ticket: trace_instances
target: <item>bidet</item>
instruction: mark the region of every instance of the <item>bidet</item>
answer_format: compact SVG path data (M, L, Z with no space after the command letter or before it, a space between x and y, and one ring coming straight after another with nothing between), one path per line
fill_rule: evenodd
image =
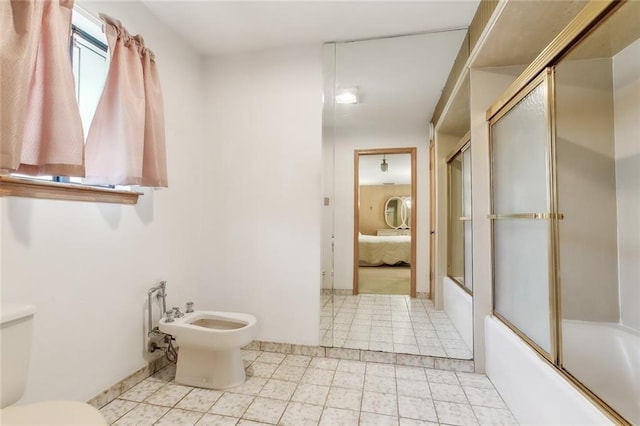
M171 322L167 317L160 320L159 329L163 332L174 336L180 349L176 370L175 383L214 389L225 389L242 384L245 380L244 365L240 349L251 342L255 337L257 330L257 319L250 314L223 312L201 311L196 310L179 318L174 317Z

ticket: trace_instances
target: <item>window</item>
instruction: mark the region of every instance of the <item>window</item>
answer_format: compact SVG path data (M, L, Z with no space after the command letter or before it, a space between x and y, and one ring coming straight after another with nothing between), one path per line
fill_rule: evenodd
M85 140L102 91L108 68L108 64L107 45L89 34L73 24L72 30L71 45L71 58L73 66L74 79L76 84L76 95L78 102L85 135Z
M74 8L72 19L72 31L69 48L75 84L76 98L78 102L85 140L102 93L109 66L109 55L105 37L99 24ZM103 201L112 202L135 203L139 193L128 191L128 187L121 187L126 191L118 191L124 194L130 195L121 200L111 190L107 199L94 199L95 191L106 190L105 187L93 187L86 185L81 190L79 198L63 195L74 187L57 185L56 183L65 183L82 184L82 177L50 176L30 176L19 174L12 174L10 178L2 176L2 187L0 191L0 195L36 196L41 198L78 199L89 201ZM29 195L30 190L52 192L46 197L40 192L36 195ZM45 181L40 185L32 180ZM40 187L47 181L46 190ZM24 185L22 189L17 187ZM112 186L107 188L116 188Z
M74 24L72 28L71 44L70 48L76 92L83 128L85 141L97 106L100 99L108 69L108 62L107 45L87 31ZM53 180L64 182L82 183L82 177L57 177Z

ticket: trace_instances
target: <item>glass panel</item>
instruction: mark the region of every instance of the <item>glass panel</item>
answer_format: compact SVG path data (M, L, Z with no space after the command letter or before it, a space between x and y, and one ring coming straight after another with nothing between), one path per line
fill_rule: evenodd
M320 293L321 306L320 329L320 343L324 346L334 346L334 317L335 313L334 276L334 242L335 228L334 215L335 193L334 181L335 167L335 129L334 124L335 106L333 101L334 97L335 77L335 44L324 44L322 50L322 57L324 85L323 99L322 156L323 167L322 180L322 189L323 199L321 233L321 259L322 281Z
M462 215L470 220L464 221L464 286L471 291L473 290L472 277L472 223L470 219L472 214L471 205L471 147L462 152L463 176L463 185L462 183L463 198Z
M448 229L448 275L472 292L472 240L471 211L471 164L470 150L468 146L458 153L448 163L449 178L448 182L449 188Z
M107 70L107 63L106 52L101 51L79 37L74 36L73 61L74 76L76 80L76 86L77 98L81 116L85 138L88 132L99 100L101 96L105 81Z
M543 220L498 220L493 222L494 256L495 311L516 327L547 352L551 352L549 293L549 221Z
M463 177L462 188L463 198L462 215L466 217L471 217L471 149L469 148L462 152L462 169Z
M463 173L462 169L463 165L461 152L448 162L449 175L449 179L448 183L449 187L448 232L448 268L447 275L459 283L464 284L465 273L464 268L464 234L463 221L459 220L462 216L463 202L462 185L463 187Z
M547 189L546 145L548 129L547 124L547 88L543 82L534 89L498 121L492 127L492 173L494 197L493 202L493 213L502 214L548 212Z
M640 280L640 237L640 123L640 25L640 2L628 2L577 46L556 66L556 142L558 207L564 218L559 224L559 258L561 291L562 367L615 410L631 424L640 424Z
M494 310L550 355L551 351L549 284L550 224L548 220L505 219L493 221L494 252ZM548 132L546 79L526 95L492 126L492 160L493 214L502 215L548 212L548 181L547 154Z
M464 221L464 286L471 291L473 290L472 277L472 223L469 219L469 221Z
M409 197L411 192L400 192L402 186L410 186L412 166L401 167L394 155L384 151L389 147L394 152L407 152L404 148L416 146L418 154L427 146L421 142L429 140L428 127L424 126L425 105L429 105L431 92L423 88L436 81L434 64L443 64L442 85L467 31L463 30L340 43L334 46L333 56L324 60L333 65L324 69L327 82L331 78L334 84L332 92L325 90L325 114L323 118L323 135L333 135L332 150L333 164L325 169L333 175L332 204L322 210L332 213L334 236L334 312L333 345L377 351L388 351L435 356L471 357L471 351L458 351L453 348L444 348L437 338L420 341L420 345L394 341L388 333L390 327L375 327L365 331L359 322L370 320L374 314L379 323L387 319L377 318L391 308L405 310L412 320L414 329L420 329L429 318L424 313L435 309L432 302L420 299L408 299L405 292L398 294L399 282L415 284L418 292L428 291L430 276L403 261L398 265L389 265L393 260L385 260L381 266L362 265L363 243L396 241L380 251L385 255L400 247L408 245L411 256L411 231L416 233L416 247L423 247L430 237L426 229L408 230L412 216L415 222L424 224L421 212L415 209L420 200L412 199L412 207L405 212L405 222L394 222L400 228L394 231L385 223L384 202L391 196ZM358 100L356 104L335 103L330 111L326 106L341 90L357 92ZM384 200L367 202L368 191L379 185L387 192ZM365 180L364 170L369 156L372 163L371 171L376 173L376 182ZM378 294L367 294L362 288L372 289L374 284L379 286ZM425 176L426 164L419 163L417 176ZM419 186L413 190L425 197L427 189ZM448 51L448 56L436 60L433 55ZM359 151L363 153L358 160L353 153ZM387 166L382 170L382 160ZM437 311L443 318L445 312ZM404 155L411 162L411 155ZM353 172L357 166L358 176ZM350 323L354 326L351 334Z

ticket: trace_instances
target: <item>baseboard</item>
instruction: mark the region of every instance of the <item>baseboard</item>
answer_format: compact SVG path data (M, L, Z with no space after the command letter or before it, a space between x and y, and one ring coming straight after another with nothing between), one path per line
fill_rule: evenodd
M247 350L252 350L288 354L303 355L350 360L356 360L368 362L377 362L411 366L415 366L445 370L464 372L475 372L475 365L473 360L466 360L428 356L375 351L332 347L299 345L293 344L258 341L254 341L242 349Z
M321 291L321 295L337 295L346 296L353 295L353 289L330 289L322 288ZM416 298L421 299L430 299L430 292L416 292Z
M132 373L96 396L90 399L87 403L92 406L99 409L111 402L140 382L154 374L168 365L169 361L163 355L149 362L148 364Z
M286 354L299 355L371 362L376 362L463 372L475 372L474 361L427 356L353 349L317 346L301 345L285 343L254 341L241 349L248 350L281 353ZM99 409L103 407L140 382L167 366L169 362L162 356L151 361L145 366L137 370L88 401L87 403Z

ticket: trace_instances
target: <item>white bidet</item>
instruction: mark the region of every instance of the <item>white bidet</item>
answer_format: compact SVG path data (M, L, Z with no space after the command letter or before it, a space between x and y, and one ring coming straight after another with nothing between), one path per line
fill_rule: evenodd
M240 349L251 342L255 338L257 321L251 314L207 311L195 311L168 322L166 318L160 319L159 330L175 337L179 348L175 382L182 384L213 389L225 389L242 384L245 380L245 374L244 365Z

